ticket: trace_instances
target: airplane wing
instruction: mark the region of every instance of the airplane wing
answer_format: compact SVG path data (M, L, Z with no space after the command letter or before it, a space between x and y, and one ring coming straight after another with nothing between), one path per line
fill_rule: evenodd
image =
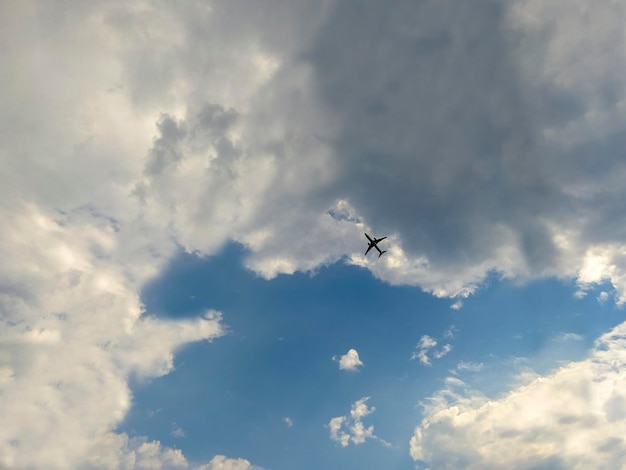
M375 245L370 244L367 249L364 255L365 257L374 245L375 247Z
M366 232L365 235L370 242L373 242L374 241Z
M377 243L387 238L386 236L381 238L375 239L376 244Z

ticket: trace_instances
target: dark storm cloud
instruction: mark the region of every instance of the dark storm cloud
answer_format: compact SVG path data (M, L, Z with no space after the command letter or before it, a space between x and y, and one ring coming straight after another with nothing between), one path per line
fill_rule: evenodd
M542 274L575 275L590 244L621 242L626 225L620 215L626 197L620 181L626 174L621 156L625 141L621 125L605 126L622 91L619 72L602 70L602 61L596 64L593 80L587 82L582 68L562 69L580 49L586 62L595 58L597 45L569 50L561 44L577 43L577 20L564 21L559 1L544 13L542 4L481 0L471 3L397 0L387 3L346 0L314 6L309 2L295 2L282 9L270 1L250 9L242 2L215 2L200 15L192 8L177 9L176 60L171 61L182 81L161 94L168 96L185 89L186 118L171 122L188 133L181 139L156 140L151 157L154 172L180 157L179 150L210 154L213 159L202 186L214 190L202 201L192 221L207 220L222 192L237 204L222 210L232 214L219 233L255 247L253 268L272 276L284 268L263 268L265 262L300 270L362 250L346 223L331 229L320 217L338 204L354 216L340 220L359 222L381 234L393 234L406 255L400 269L378 267L377 275L392 282L417 284L444 295L463 291L462 285L473 287L492 269L512 277ZM338 252L321 259L309 233L343 237ZM128 62L128 76L142 76L143 62ZM410 267L427 258L419 275ZM608 39L594 35L601 45ZM181 187L192 188L181 179Z
M504 242L499 225L511 229L529 264L537 271L549 266L556 253L541 218L557 208L560 204L557 190L552 187L540 154L534 153L533 142L536 130L527 110L515 65L511 59L511 41L503 26L504 8L503 3L486 0L469 3L425 1L364 2L347 0L338 2L308 56L315 67L318 90L331 112L340 117L340 128L334 143L342 174L336 192L351 202L370 224L384 232L398 231L405 249L414 254L426 254L435 264L480 263ZM567 115L571 110L563 105L558 113Z

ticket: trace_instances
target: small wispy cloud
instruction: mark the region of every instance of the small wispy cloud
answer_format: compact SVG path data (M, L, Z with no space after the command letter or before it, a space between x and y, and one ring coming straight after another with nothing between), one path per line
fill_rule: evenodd
M580 341L584 339L584 336L571 332L562 332L554 336L554 340L559 342Z
M437 342L431 337L427 335L423 335L420 339L416 347L417 351L414 351L411 357L411 360L418 359L422 364L427 365L431 365L430 360L427 354L429 350L437 345Z
M285 417L284 416L283 421L288 427L292 427L293 425L293 419L289 417Z
M503 359L503 364L512 366L517 367L525 367L530 361L527 357L519 356L509 356L509 357L504 360Z
M452 304L450 308L456 310L460 310L463 306L463 301L461 300L457 300L456 302Z
M469 361L460 361L457 365L456 370L459 371L480 372L484 367L484 364L482 363L473 362Z
M170 433L172 437L182 438L185 437L185 433L183 429L174 422L171 426L171 430Z
M418 359L421 364L431 366L431 357L435 359L440 359L449 353L453 348L451 344L446 344L441 348L437 350L435 349L438 344L436 340L428 335L423 335L416 346L416 351L413 352L411 356L411 360Z
M437 359L441 358L448 354L453 348L450 344L445 344L440 350L436 351L433 352L433 356L436 360Z
M349 349L347 353L341 357L333 356L333 360L339 362L339 370L345 370L355 372L359 370L358 368L364 365L362 361L360 360L358 352L354 349Z
M443 334L443 338L448 339L455 339L460 330L453 324L450 327L445 330Z

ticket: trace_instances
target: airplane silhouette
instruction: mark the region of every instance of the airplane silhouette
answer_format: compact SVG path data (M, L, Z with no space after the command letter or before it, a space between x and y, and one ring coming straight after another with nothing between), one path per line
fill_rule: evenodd
M387 237L378 238L378 239L374 238L372 239L366 232L365 235L369 241L369 245L365 253L366 256L373 247L377 249L379 253L378 257L383 256L381 255L387 251L388 250L381 251L379 247L377 246L378 242L379 242L387 238Z

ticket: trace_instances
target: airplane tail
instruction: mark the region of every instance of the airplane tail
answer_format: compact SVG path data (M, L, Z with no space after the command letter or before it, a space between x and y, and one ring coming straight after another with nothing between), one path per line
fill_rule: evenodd
M382 251L379 255L378 257L379 259L382 255L383 254L387 252L387 250Z

